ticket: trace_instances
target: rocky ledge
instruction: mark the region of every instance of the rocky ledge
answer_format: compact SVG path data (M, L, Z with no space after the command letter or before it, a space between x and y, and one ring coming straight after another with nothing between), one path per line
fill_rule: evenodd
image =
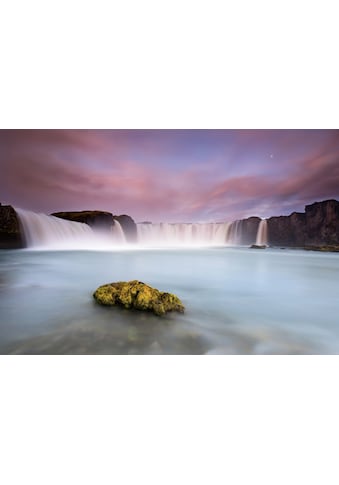
M332 199L320 202L316 202L305 207L305 213L301 213L295 212L288 216L272 217L267 220L269 241L270 245L278 246L282 245L295 247L326 246L334 246L339 245L339 202Z
M18 249L24 247L24 243L19 223L16 212L12 206L2 205L0 203L0 249Z
M129 309L135 309L139 310L150 311L159 316L163 315L168 312L175 311L184 313L184 306L177 296L169 293L163 292L137 280L126 282L118 282L102 285L94 292L93 296L98 303L102 305L111 306L117 305Z
M311 246L305 246L303 249L311 251L331 252L339 252L339 245L334 245L330 246L326 245L319 246L315 246L309 245Z
M95 211L86 210L84 211L60 212L52 213L51 215L59 218L75 222L85 223L93 228L102 229L109 229L114 225L113 215L109 212L93 210Z
M67 220L78 222L85 223L95 229L104 230L110 230L114 224L115 219L119 222L124 232L127 242L137 242L137 228L133 219L127 215L122 215L116 216L109 212L94 210L95 211L87 210L85 211L61 212L52 213L51 215L57 217Z

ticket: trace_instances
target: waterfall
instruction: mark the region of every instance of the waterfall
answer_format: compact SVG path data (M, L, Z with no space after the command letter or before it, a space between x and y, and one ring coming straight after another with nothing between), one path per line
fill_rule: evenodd
M143 246L225 246L227 243L227 237L230 223L143 223L139 223L137 226L139 244Z
M115 246L125 244L125 236L121 226L116 220L110 232L94 231L88 224L65 220L57 217L20 209L15 209L23 232L27 247L46 249L109 249Z
M114 224L112 227L111 232L112 230L113 239L116 243L125 244L126 244L126 239L125 234L120 223L115 218L114 220Z
M127 246L125 235L120 223L115 219L110 229L103 230L93 229L88 224L66 220L56 217L20 209L16 209L17 214L27 247L43 249L99 249L109 250L115 247ZM216 223L137 223L138 242L140 246L149 247L177 247L187 246L206 247L236 245L241 245L243 237L243 221L238 220L231 223L226 222ZM267 227L261 237L267 237Z
M268 234L267 221L266 219L262 219L259 224L257 234L256 241L256 245L265 246L269 245L268 244Z
M244 242L242 242L243 237L242 239L243 234L242 233L243 225L243 221L241 220L236 220L230 224L229 230L227 238L227 243L230 245L235 246L240 245Z

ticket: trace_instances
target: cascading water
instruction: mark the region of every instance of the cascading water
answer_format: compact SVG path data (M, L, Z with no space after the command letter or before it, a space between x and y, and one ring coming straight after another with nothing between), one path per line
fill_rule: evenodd
M266 219L262 219L259 224L257 234L256 241L256 245L267 246L268 244L268 232L267 221Z
M124 232L119 222L115 220L110 230L102 231L94 230L87 224L65 220L58 217L35 213L28 210L16 209L27 246L31 248L48 249L111 249L115 246L119 247L127 245ZM140 246L146 247L215 246L234 246L242 244L242 220L233 222L213 223L137 223L138 242Z
M242 231L243 221L239 220L236 220L230 224L229 230L227 238L227 243L230 245L234 246L241 245L242 243Z
M114 224L110 232L99 232L93 231L89 225L82 223L70 221L56 217L20 209L15 209L19 219L27 246L31 248L50 249L109 249L113 246L118 246L126 243L124 232L119 222L115 220Z
M114 219L114 224L111 229L113 237L115 243L123 245L126 244L126 239L125 234L119 221L115 220Z
M143 246L224 246L228 243L227 239L230 225L230 223L143 223L139 223L137 226L139 244Z

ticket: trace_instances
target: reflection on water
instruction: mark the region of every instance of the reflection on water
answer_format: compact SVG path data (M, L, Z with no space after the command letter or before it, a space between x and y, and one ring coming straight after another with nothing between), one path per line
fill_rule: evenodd
M315 253L293 250L273 250L257 251L244 248L204 248L206 249L142 250L103 252L79 251L0 251L0 353L45 354L292 354L339 353L339 302L338 293L339 269L339 255ZM111 281L139 279L162 290L177 293L187 308L185 315L173 314L160 318L148 313L101 307L94 302L91 295L97 286Z

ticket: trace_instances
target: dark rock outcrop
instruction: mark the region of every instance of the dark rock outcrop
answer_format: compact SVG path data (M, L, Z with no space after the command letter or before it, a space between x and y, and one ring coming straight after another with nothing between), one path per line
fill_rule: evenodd
M339 245L339 202L335 200L328 200L321 202L316 202L305 207L306 215L305 245Z
M103 230L111 230L115 220L119 222L124 232L127 242L137 242L137 227L133 219L127 215L113 215L112 213L103 211L76 211L74 212L59 212L51 214L52 215L67 220L78 222L86 223L94 229Z
M271 217L267 220L268 234L268 238L269 244L274 246L278 245L282 245L296 247L302 247L305 243L305 214L295 212L288 216Z
M12 206L6 205L4 206L0 204L0 249L18 249L24 247L24 243L17 214Z
M131 243L137 242L137 228L136 224L132 218L130 216L126 215L122 215L116 216L114 214L113 218L119 222L124 232L127 242L133 242Z
M114 223L113 215L109 212L101 211L91 211L87 210L85 211L63 212L57 212L50 215L74 222L79 222L88 224L92 228L103 230L110 230Z
M268 219L268 236L270 245L279 245L295 247L330 245L339 245L339 202L335 200L328 200L314 203L305 207L305 213L299 213L295 212L288 216L272 217Z
M258 230L259 224L261 220L259 217L249 217L249 218L241 220L241 233L242 235L241 240L241 244L246 245L250 245L255 243Z

